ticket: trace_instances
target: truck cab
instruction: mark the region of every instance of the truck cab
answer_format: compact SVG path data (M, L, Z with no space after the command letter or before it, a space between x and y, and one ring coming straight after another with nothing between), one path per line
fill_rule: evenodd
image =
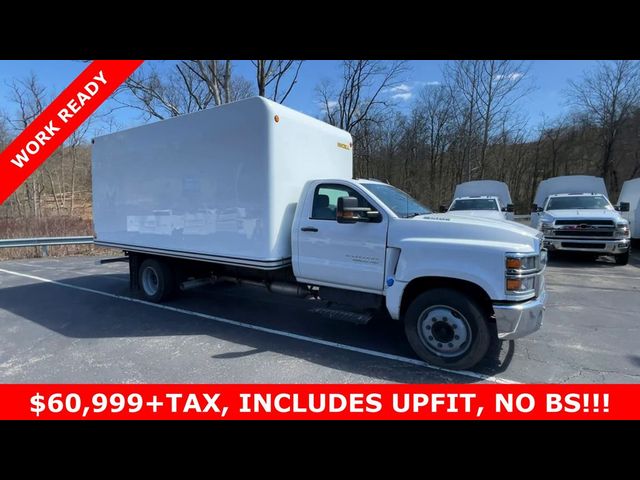
M453 215L458 215L488 218L502 220L514 220L514 206L510 194L508 186L503 182L492 180L478 180L461 183L456 186L453 197L454 198L449 207L443 206L440 207L440 212L447 212Z
M489 344L491 324L495 323L498 337L502 339L517 338L536 331L541 325L546 297L543 274L547 254L542 248L541 236L535 230L512 222L434 213L404 192L388 184L369 180L326 179L310 181L304 187L292 225L292 260L293 272L298 282L319 287L319 297L331 296L344 291L343 304L351 297L381 299L392 319L403 320L409 342L421 358L438 365L464 369L478 362L485 354Z
M562 251L583 252L598 255L613 255L617 265L625 265L629 262L630 244L629 224L608 200L603 180L596 177L568 176L545 180L539 187L536 196L538 200L544 197L542 205L532 204L532 226L536 227L544 236L544 246L551 253ZM580 186L592 186L592 192L579 192Z
M486 218L490 218L498 220L507 220L507 212L512 213L514 208L505 207L501 207L499 198L495 196L472 196L455 198L447 211L451 215L459 215ZM513 218L511 214L511 219Z

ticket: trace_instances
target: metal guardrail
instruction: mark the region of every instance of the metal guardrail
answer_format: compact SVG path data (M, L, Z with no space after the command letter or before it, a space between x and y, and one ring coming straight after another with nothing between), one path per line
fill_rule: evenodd
M75 237L47 237L31 238L9 239L0 239L0 248L40 247L42 256L48 256L48 246L72 245L89 244L94 244L94 238L91 236L77 236Z
M525 214L527 215L515 215L513 216L514 220L529 220L531 219L531 215L529 214Z

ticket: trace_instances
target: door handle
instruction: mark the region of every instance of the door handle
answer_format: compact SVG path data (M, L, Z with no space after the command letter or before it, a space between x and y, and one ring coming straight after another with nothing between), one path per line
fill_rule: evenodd
M302 226L301 231L306 232L318 232L318 228L314 227L303 227Z

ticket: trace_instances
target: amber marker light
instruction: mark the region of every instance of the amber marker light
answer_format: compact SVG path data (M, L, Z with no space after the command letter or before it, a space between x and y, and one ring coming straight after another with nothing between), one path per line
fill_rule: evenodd
M507 279L507 290L512 291L518 291L521 287L522 283L521 279Z
M506 263L507 270L508 269L513 270L517 270L521 269L522 265L522 263L521 259L517 258L507 258Z

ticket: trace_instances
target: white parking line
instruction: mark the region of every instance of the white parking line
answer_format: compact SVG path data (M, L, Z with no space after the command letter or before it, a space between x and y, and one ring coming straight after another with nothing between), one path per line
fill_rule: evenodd
M520 382L469 371L459 370L453 370L437 367L420 360L358 347L325 340L275 329L250 324L171 306L152 303L146 301L61 282L53 280L0 268L0 272L60 286L130 302L192 316L203 318L221 323L298 340L367 355L419 366L442 372L474 378L480 380L503 384L516 384Z

